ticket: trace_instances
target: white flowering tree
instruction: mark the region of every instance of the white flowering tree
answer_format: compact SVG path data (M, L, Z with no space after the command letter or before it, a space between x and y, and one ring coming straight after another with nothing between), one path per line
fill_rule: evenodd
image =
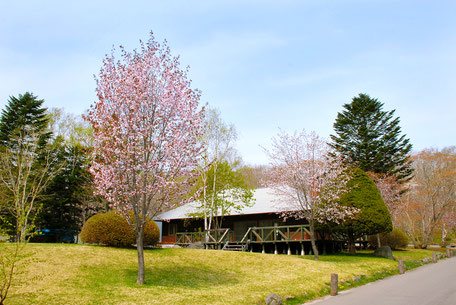
M316 245L315 223L325 221L336 222L356 214L356 209L342 206L337 203L340 195L346 191L346 185L349 179L341 160L331 156L329 152L330 148L325 141L314 132L308 134L304 131L300 133L289 134L282 132L272 139L272 148L267 151L270 161L271 169L268 176L268 183L282 200L282 218L292 217L296 219L305 219L309 222L311 242L315 259L318 259L318 249Z

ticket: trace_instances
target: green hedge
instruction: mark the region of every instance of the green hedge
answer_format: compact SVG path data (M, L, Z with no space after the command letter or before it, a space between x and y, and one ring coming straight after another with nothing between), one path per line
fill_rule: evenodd
M389 233L385 234L380 234L380 241L382 246L389 246L392 248L390 249L395 249L406 248L409 242L409 239L407 235L402 231L398 229L393 229L393 231ZM378 247L377 236L378 235L371 235L368 239L370 245L376 248Z
M111 212L97 214L89 218L83 227L80 236L83 243L97 244L116 247L126 247L136 243L136 239L135 234L128 223L126 219L112 210ZM156 223L152 219L146 223L144 230L144 245L155 245L159 240L159 229Z

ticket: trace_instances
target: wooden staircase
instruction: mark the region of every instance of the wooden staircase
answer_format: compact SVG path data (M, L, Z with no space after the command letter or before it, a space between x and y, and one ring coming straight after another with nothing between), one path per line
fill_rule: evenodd
M236 242L226 242L223 247L222 250L227 251L246 251L247 249L247 244Z

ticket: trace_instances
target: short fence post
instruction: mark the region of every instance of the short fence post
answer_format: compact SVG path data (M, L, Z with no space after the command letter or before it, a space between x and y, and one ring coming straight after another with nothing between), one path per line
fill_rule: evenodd
M399 260L398 262L399 274L404 274L405 270L405 265L403 260Z
M446 249L446 254L447 258L450 258L451 256L451 250L450 249Z
M331 276L331 296L334 296L338 294L338 274L332 273Z
M432 255L432 259L435 264L437 261L437 256L435 252L433 252Z

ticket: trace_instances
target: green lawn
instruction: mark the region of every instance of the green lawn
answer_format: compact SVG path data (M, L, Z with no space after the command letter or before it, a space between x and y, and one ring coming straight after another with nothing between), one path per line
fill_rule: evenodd
M294 304L329 293L330 273L338 273L341 288L348 288L392 274L397 273L397 262L372 256L368 253L361 253L355 256L342 254L322 256L320 261L314 261L311 255L306 257L252 253L239 253L208 250L168 249L145 250L146 284L142 286L136 285L137 259L135 249L120 249L94 246L54 244L29 244L25 249L27 254L16 275L16 281L7 300L7 304L261 304L270 291L283 296L293 296L295 300L289 300L286 304ZM410 261L433 255L427 250L408 250L395 252L395 256ZM366 275L359 281L353 281L353 276Z

